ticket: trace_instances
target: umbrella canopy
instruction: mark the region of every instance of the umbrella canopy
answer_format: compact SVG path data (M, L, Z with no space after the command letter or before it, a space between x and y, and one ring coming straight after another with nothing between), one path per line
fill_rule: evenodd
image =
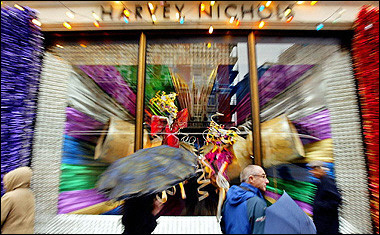
M195 174L197 163L197 156L186 150L165 145L139 150L133 154L120 159L111 164L101 176L97 184L97 190L104 193L110 198L118 200L128 199L134 197L161 192L181 182Z
M266 218L264 232L266 234L316 234L316 229L314 223L286 192L284 192L280 199L272 205L266 209Z

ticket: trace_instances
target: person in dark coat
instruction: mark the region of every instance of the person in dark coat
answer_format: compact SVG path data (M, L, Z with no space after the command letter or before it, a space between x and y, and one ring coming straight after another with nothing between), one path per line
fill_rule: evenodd
M338 208L342 200L341 195L337 188L335 181L327 175L328 168L324 167L324 163L321 161L312 161L307 165L311 168L310 173L312 173L314 177L318 178L320 182L317 186L317 190L315 196L313 206L313 220L317 230L317 234L339 234L339 225Z
M124 225L124 229L123 234L151 234L157 226L157 221L158 216L157 215L159 211L159 207L156 202L154 193L150 195L147 195L136 197L126 200L123 205L123 209L122 224Z

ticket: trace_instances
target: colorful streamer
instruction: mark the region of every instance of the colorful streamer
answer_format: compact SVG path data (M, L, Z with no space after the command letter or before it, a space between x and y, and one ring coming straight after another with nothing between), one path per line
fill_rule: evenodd
M364 141L366 148L366 155L368 166L368 170L371 214L376 233L379 234L379 7L363 6L358 15L354 23L355 33L353 41L353 56L355 76L358 82L358 91L360 98L361 111L363 127Z
M23 11L13 7L2 8L1 9L1 196L5 193L2 181L4 174L21 166L30 166L31 160L32 142L34 134L34 125L36 114L36 108L37 94L39 87L39 77L41 69L41 61L43 50L43 37L40 27L35 25L31 21L36 18L37 12L29 7L24 7Z

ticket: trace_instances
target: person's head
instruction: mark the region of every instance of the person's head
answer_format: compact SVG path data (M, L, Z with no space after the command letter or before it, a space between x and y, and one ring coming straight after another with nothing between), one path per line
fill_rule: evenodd
M13 170L5 174L3 178L4 188L7 192L9 192L14 190L18 188L29 188L32 176L32 171L30 167L20 167L18 168Z
M263 168L257 165L249 165L245 168L244 168L240 175L240 181L243 182L247 183L261 190L262 191L266 191L266 186L269 182L263 169Z
M311 168L309 171L314 177L318 178L318 179L327 174L327 172L329 169L325 167L323 162L321 161L319 161L315 160L317 161L312 161L307 164L307 166Z

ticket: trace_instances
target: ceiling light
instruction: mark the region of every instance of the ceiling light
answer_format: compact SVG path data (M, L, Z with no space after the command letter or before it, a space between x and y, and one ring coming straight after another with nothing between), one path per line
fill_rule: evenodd
M64 22L63 25L65 27L68 29L72 29L72 27L68 22Z
M264 27L265 23L263 20L261 20L259 26L260 29Z
M69 18L74 19L75 16L73 12L71 11L67 11L66 14Z
M289 15L290 14L292 10L288 7L285 11L284 13L285 17Z
M33 19L32 22L33 23L38 26L41 26L42 25L41 22L36 19Z
M20 5L17 4L14 4L14 7L20 10L24 11L24 7L23 9Z
M321 23L317 25L316 29L317 31L321 30L324 26L324 25L325 24Z
M212 34L213 32L213 26L210 26L209 29L209 34Z

